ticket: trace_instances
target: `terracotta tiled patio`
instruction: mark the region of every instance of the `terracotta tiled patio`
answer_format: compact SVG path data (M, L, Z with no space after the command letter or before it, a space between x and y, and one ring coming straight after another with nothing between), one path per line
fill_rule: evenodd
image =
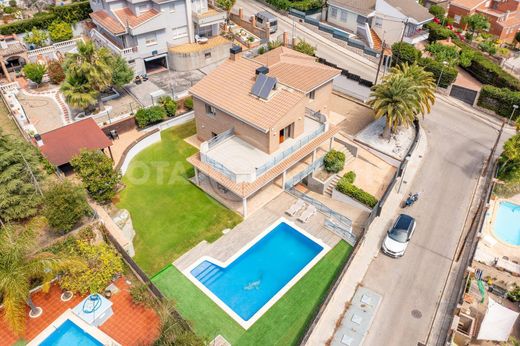
M158 335L158 330L159 320L157 314L151 309L146 308L133 304L129 292L129 286L124 278L120 278L114 284L121 290L110 299L113 304L113 315L99 328L122 345L126 346L139 345L149 345ZM36 293L32 296L35 305L43 308L43 314L38 318L34 319L30 319L27 313L26 322L26 330L24 338L19 338L12 333L9 329L3 318L3 312L0 321L0 345L12 345L19 339L30 341L66 310L74 307L81 302L84 297L76 296L68 302L64 302L60 301L61 289L55 284L47 294L40 292Z

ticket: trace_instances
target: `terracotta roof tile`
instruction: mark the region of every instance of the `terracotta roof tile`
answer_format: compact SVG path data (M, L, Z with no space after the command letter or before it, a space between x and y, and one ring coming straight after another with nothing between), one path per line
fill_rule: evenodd
M112 143L92 118L88 118L56 129L46 133L41 134L44 145L39 148L42 153L50 162L56 166L62 165L68 163L75 155L79 154L82 149L102 149L111 146Z
M107 30L116 35L124 33L126 31L122 24L116 19L111 16L107 11L103 10L100 10L90 13L90 17L97 23L102 26Z
M135 28L158 15L161 13L157 10L152 8L136 16L129 8L125 7L125 8L114 10L114 13L123 25L127 24L131 28Z
M463 8L469 10L471 10L476 8L487 1L488 0L453 0L450 2L450 6L458 7Z

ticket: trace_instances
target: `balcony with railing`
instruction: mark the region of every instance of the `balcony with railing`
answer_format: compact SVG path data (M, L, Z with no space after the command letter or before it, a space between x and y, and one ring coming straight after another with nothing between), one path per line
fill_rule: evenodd
M201 144L200 151L200 155L201 161L209 165L235 183L249 182L253 182L261 176L299 150L304 146L323 133L327 130L326 119L324 115L315 112L310 116L306 116L304 120L304 133L297 138L290 138L283 142L278 150L272 154L268 154L235 135L233 129L226 131L207 141Z
M96 29L92 29L90 32L91 40L100 45L109 49L116 54L119 55L128 60L134 59L137 54L137 47L124 48L120 47L113 42L108 38Z
M227 13L220 9L211 7L204 10L194 11L192 15L193 19L193 22L199 26L204 26L219 23L225 21L227 17Z
M405 29L405 32L403 37L403 41L411 44L415 44L425 40L427 40L428 36L429 36L429 32L421 27L416 26L412 25L408 25Z

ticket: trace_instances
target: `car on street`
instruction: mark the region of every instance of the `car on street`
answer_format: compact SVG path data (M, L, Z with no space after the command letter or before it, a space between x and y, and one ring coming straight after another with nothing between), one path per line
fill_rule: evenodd
M400 214L397 219L393 225L387 233L382 245L382 252L391 257L397 258L403 256L405 252L409 242L415 230L416 224L415 219L408 215L404 214Z

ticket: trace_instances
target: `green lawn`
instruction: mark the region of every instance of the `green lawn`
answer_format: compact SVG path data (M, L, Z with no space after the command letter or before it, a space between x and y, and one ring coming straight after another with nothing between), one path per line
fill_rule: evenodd
M208 297L194 285L180 272L172 266L155 276L152 280L165 295L176 302L177 309L185 319L190 320L196 333L210 340L219 334L223 335L232 345L296 345L306 329L314 312L319 306L328 288L334 279L339 273L341 265L351 253L352 247L343 240L335 247L318 263L247 331L243 329Z
M147 274L152 275L203 240L213 241L220 237L223 229L233 227L241 221L241 217L220 204L190 182L188 178L194 176L193 168L185 159L198 151L182 139L195 134L195 125L193 121L161 132L162 141L145 149L133 159L123 179L126 188L121 192L118 207L129 210L137 234L134 242L136 253L135 260Z

